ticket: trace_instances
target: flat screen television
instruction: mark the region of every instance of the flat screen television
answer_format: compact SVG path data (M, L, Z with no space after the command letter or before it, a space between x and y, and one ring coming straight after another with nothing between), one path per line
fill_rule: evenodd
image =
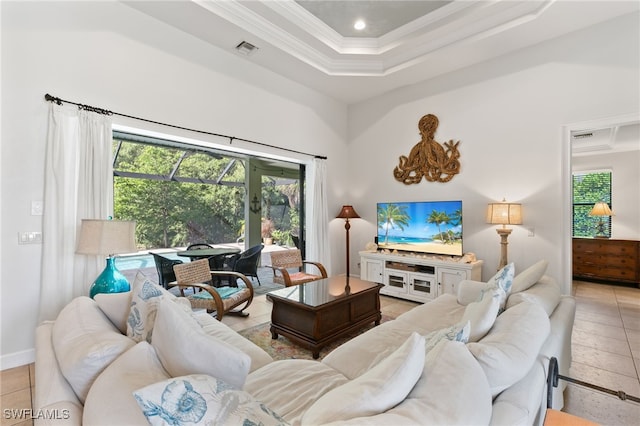
M463 256L462 225L462 201L433 201L411 202L377 203L377 230L378 248L384 249L457 256Z

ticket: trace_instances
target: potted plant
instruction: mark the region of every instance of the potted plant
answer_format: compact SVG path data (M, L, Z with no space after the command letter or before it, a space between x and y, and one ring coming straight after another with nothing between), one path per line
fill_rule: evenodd
M272 220L267 218L262 220L261 227L261 234L263 241L265 245L271 245L273 242L272 233L274 232L275 228L274 224Z

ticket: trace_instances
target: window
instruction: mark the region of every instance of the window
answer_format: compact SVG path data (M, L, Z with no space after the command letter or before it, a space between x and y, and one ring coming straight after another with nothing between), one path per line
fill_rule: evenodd
M114 216L119 219L136 221L136 237L138 245L147 249L166 247L179 247L201 242L212 244L234 243L243 241L246 231L245 223L247 219L245 203L251 202L250 207L252 211L259 209L249 220L260 221L268 220L271 227L269 236L286 245L291 235L298 235L299 217L298 194L301 165L247 156L225 151L168 140L114 131L113 140L114 162ZM247 200L247 176L253 174L258 176L256 193L261 196L259 200Z
M572 183L573 223L573 237L594 237L596 234L600 220L604 223L603 230L605 237L611 237L611 218L600 216L588 216L591 210L596 202L602 201L607 203L611 209L611 192L612 172L609 170L598 170L600 171L577 172L573 172Z

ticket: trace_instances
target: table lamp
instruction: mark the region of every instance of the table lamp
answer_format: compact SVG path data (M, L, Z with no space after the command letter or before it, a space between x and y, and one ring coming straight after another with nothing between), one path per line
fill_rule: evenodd
M335 218L341 218L345 219L346 241L346 275L348 280L350 275L349 244L349 232L350 226L349 219L360 218L360 217L351 205L343 205L339 213Z
M614 216L613 210L611 210L606 202L601 201L597 202L589 213L589 216L599 216L599 221L596 228L596 233L595 238L608 238L605 232L605 223L602 217L607 217Z
M135 244L135 221L98 220L82 219L80 233L76 253L90 255L107 255L106 267L91 286L89 295L92 299L97 293L117 293L129 291L130 285L127 279L115 266L115 254L138 251Z
M515 203L508 203L504 200L500 203L489 203L487 209L486 222L492 224L502 224L502 228L495 229L501 238L501 255L498 270L499 270L507 264L507 254L508 236L513 230L505 227L507 226L505 225L522 224L522 211L521 204Z

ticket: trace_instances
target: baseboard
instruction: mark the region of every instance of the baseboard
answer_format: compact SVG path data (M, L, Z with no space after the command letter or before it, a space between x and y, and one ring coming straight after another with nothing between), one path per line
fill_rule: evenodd
M35 361L35 349L31 349L22 351L4 355L0 356L0 370L4 370L30 364Z

